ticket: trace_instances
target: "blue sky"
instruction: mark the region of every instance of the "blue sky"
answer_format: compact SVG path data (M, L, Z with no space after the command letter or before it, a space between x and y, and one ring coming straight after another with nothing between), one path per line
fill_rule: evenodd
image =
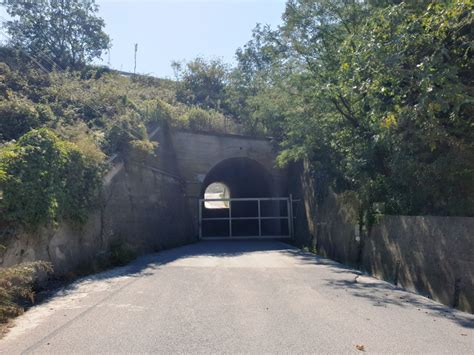
M281 23L281 16L285 7L286 0L96 0L100 7L99 14L106 22L106 31L112 39L112 48L110 52L110 66L120 70L133 71L134 59L134 44L138 42L137 72L162 77L173 77L173 72L170 65L172 60L190 60L197 56L218 57L229 63L233 64L235 50L245 44L251 37L251 32L257 23L269 24L274 28ZM101 64L109 64L109 56L105 55ZM6 11L0 7L0 16L6 17Z
M137 0L99 0L100 16L106 21L106 31L113 40L110 56L111 67L133 72L133 53L134 43L138 43L137 72L163 77L173 77L173 72L170 66L171 60L189 60L197 56L212 57L219 57L230 63L234 61L235 50L246 43L251 37L251 31L257 23L269 24L275 27L280 23L286 0ZM104 64L108 64L108 56L104 56Z

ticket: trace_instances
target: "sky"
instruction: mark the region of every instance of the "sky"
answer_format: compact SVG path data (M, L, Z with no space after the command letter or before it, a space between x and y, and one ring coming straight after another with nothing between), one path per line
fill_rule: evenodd
M213 58L218 57L231 64L233 63L236 49L244 45L251 37L251 32L257 23L268 24L275 28L280 23L286 0L134 0L97 0L100 7L99 14L106 22L105 30L112 39L112 48L109 55L104 55L103 64L108 64L110 58L110 66L117 69L132 72L134 65L134 44L138 42L137 63L137 72L162 77L174 77L170 63L174 60L190 60L198 56Z
M112 47L109 55L105 55L97 64L109 65L115 69L132 72L134 67L134 44L138 43L137 62L137 73L146 74L164 78L174 78L171 61L190 60L198 56L209 58L221 58L229 64L235 63L235 51L251 39L251 32L257 23L268 24L275 28L281 23L281 16L285 7L286 0L95 0L99 7L99 16L103 18L106 24L105 31L112 39ZM4 19L8 17L4 8L0 7L0 15ZM6 38L0 38L3 42Z

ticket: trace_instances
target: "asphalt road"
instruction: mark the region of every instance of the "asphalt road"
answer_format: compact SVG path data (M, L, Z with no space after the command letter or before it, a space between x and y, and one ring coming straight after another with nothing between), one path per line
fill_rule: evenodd
M334 262L301 252L283 243L272 241L237 241L233 242L203 242L143 257L130 265L80 280L57 294L48 301L33 308L17 319L16 325L0 343L0 353L23 353L212 353L358 353L362 351L376 353L431 353L474 354L474 316L447 308L422 297L396 288L387 283L365 276Z

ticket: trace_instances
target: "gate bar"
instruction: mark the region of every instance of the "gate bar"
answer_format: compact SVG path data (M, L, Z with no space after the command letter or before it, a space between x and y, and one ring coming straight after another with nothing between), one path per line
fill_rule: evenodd
M261 200L259 200L257 201L258 205L258 221L259 233L259 237L263 236L262 235L261 230Z
M259 201L257 200L264 201L284 201L289 199L287 197L281 198L277 197L275 198L232 198L212 199L200 199L205 202L225 201Z
M202 206L204 202L201 200L199 200L199 219L198 223L199 231L199 239L202 239Z
M276 217L264 216L259 217L233 217L230 219L235 220L255 220L259 219L263 220L270 219L286 219L290 216L278 216ZM202 220L210 220L208 221L217 220L229 220L229 217L211 217L207 218L202 218Z
M229 221L229 237L232 238L232 203L233 202L229 201L229 219L228 217Z
M293 222L294 224L293 211L293 196L291 193L289 196L289 211L288 209L289 220L288 224L290 236L293 238L294 236L294 227Z
M288 198L284 197L266 198L233 198L211 199L199 199L199 239L224 239L228 238L230 239L234 238L238 239L257 238L293 238L293 203L300 200L293 200L292 195ZM259 231L258 236L233 236L232 220L258 220ZM203 237L203 221L218 221L220 220L228 220L229 224L229 236ZM256 201L258 208L258 217L232 217L232 201L242 201L249 202ZM262 235L262 220L283 220L287 218L288 226L288 235L276 235L272 236ZM228 213L228 217L215 217L203 218L203 203L205 206L205 202L214 202L220 202L229 201ZM286 216L261 216L261 201L286 201L287 208L287 212Z

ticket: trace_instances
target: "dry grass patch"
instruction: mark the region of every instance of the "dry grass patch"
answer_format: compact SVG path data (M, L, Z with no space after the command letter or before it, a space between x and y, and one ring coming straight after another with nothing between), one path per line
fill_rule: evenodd
M35 299L35 288L39 279L51 273L52 267L51 263L40 261L24 263L14 266L0 269L0 328L4 331L7 326L10 319L23 313L26 305L34 303ZM1 337L2 330L0 330Z

